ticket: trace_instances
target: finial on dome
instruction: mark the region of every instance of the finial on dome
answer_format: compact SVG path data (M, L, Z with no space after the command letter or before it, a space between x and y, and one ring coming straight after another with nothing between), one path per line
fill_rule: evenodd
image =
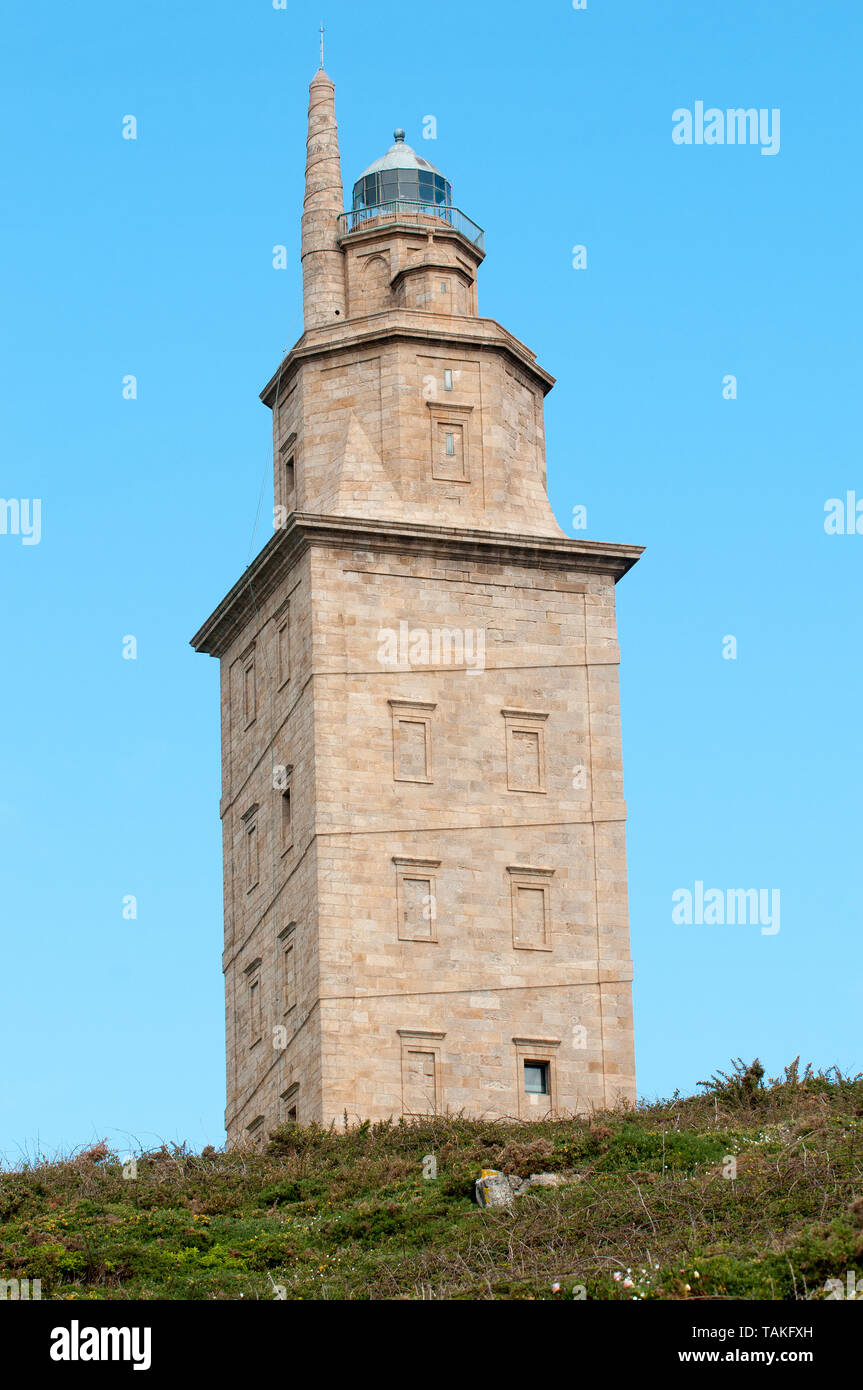
M404 143L405 139L405 133L404 129L398 128L394 130L394 139L396 143Z

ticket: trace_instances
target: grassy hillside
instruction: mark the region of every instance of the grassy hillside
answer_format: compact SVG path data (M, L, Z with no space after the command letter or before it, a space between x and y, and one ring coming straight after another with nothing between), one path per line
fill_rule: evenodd
M822 1298L825 1280L863 1272L863 1079L800 1071L795 1062L780 1079L764 1081L757 1064L715 1077L700 1096L582 1118L522 1124L438 1117L414 1123L367 1124L342 1132L300 1127L275 1132L266 1155L167 1148L139 1157L136 1179L124 1178L122 1164L101 1144L68 1161L43 1163L0 1175L0 1278L41 1278L43 1299L421 1299L570 1299L577 1285L592 1299ZM474 1181L483 1166L521 1175L550 1171L567 1179L564 1185L519 1196L511 1209L479 1210L472 1199ZM437 1160L437 1179L422 1176L429 1153Z

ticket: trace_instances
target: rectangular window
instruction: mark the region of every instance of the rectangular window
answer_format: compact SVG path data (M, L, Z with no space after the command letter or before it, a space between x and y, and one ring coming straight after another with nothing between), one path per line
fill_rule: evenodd
M281 1122L289 1124L298 1124L299 1094L299 1083L294 1082L280 1095Z
M255 979L250 982L249 989L249 1011L250 1033L250 1044L253 1045L261 1038L261 987L259 979Z
M293 430L280 444L279 453L283 463L284 495L282 499L277 496L276 501L283 500L286 510L290 511L294 509L295 485L295 447L298 435ZM280 418L280 434L282 431L282 423Z
M427 782L427 727L424 721L404 719L398 719L397 760L396 780L417 781Z
M440 290L442 294L448 293L448 282L444 281L440 281Z
M407 1077L405 1089L405 1100L408 1113L417 1114L436 1113L436 1073L434 1052L412 1050L407 1053Z
M511 881L513 948L527 950L552 950L551 914L551 881L554 870L546 868L535 868L527 866L511 866L507 868Z
M407 1115L427 1115L437 1113L442 1105L441 1049L445 1033L422 1030L398 1029L401 1041L402 1099L403 1113Z
M444 391L452 391L453 387L453 374L451 369L444 369Z
M285 684L290 676L290 610L288 607L282 615L277 630L277 655L278 683L279 687Z
M260 1149L266 1136L263 1116L258 1116L246 1127L246 1135L248 1143L255 1148Z
M553 1038L514 1038L518 1114L520 1119L538 1119L555 1112L558 1106L556 1073L555 1069L560 1040Z
M516 912L518 945L523 946L543 946L546 940L545 919L545 893L543 888L516 886L517 901Z
M511 736L512 767L513 783L536 790L541 790L540 731L514 729Z
M247 660L243 668L243 707L244 724L247 729L254 722L256 715L256 686L254 658Z
M548 1062L527 1060L524 1063L524 1090L527 1095L536 1095L549 1096L549 1067Z
M278 935L277 940L281 958L281 977L280 984L281 1008L283 1016L289 1014L297 1004L297 961L295 940L296 922L290 922Z
M281 792L281 844L283 853L292 847L294 841L293 828L293 815L291 785L289 785Z
M394 859L397 877L397 900L398 936L401 941L436 942L438 909L435 871L440 867L440 860L411 859L398 857Z
M288 1014L296 1005L294 946L291 942L284 947L282 963L283 967L283 1012Z
M247 884L250 889L258 884L259 877L259 861L257 831L257 826L253 823L247 827Z
M428 783L432 781L431 717L435 708L434 704L417 702L389 700L393 724L393 776L395 781Z
M259 957L247 967L245 971L247 987L248 1044L250 1049L260 1042L262 1035L262 988L260 968L261 962Z
M405 876L402 881L403 905L402 936L408 939L431 939L432 924L434 913L433 881L428 878L414 878Z
M246 836L246 888L248 892L257 886L259 879L259 853L257 823L253 820L246 824L245 832Z
M464 432L462 424L442 423L439 425L438 442L438 456L434 476L443 480L456 481L466 481L464 446Z
M545 793L545 721L549 718L546 713L504 709L507 767L507 788L511 791Z
M472 407L429 401L431 423L432 477L437 480L464 483L470 483L469 450L469 432Z

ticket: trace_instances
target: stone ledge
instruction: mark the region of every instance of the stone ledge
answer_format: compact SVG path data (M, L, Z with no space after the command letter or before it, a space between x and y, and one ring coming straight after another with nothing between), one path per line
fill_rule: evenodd
M309 513L292 513L285 528L276 532L191 640L194 649L215 656L223 655L250 617L271 594L303 553L314 545L416 554L442 558L523 565L536 569L599 573L618 581L638 561L645 547L558 537L489 531L468 527L460 528Z
M453 345L459 344L487 351L502 350L536 379L544 395L552 388L556 379L538 364L534 353L495 319L469 315L436 314L427 310L385 309L375 314L308 329L291 349L260 394L261 401L272 409L276 403L276 393L286 386L301 363L330 353L365 347L372 343L386 341L417 341L427 345L435 341Z

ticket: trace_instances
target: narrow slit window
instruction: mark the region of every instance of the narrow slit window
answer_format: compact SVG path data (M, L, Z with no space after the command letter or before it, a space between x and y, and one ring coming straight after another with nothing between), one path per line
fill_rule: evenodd
M453 374L451 369L444 369L444 391L452 391L453 387Z
M287 496L290 498L293 494L295 483L295 463L294 456L290 456L286 462L285 467L285 483Z
M451 457L455 457L455 440L453 432L446 432L445 437L445 451L447 456Z
M248 1000L249 1004L249 1045L253 1046L260 1041L262 1030L261 987L260 977L254 977L249 982Z
M278 627L277 640L278 670L278 678L280 687L289 679L290 673L290 613L289 608L285 613L283 619Z
M245 665L243 672L243 710L245 727L249 728L256 718L256 685L254 660Z
M284 1003L283 1012L286 1014L292 1010L296 1003L295 990L295 973L294 950L293 944L288 944L283 953L283 999Z
M258 883L259 877L259 852L257 826L256 821L251 821L246 828L246 873L247 891L251 891Z

